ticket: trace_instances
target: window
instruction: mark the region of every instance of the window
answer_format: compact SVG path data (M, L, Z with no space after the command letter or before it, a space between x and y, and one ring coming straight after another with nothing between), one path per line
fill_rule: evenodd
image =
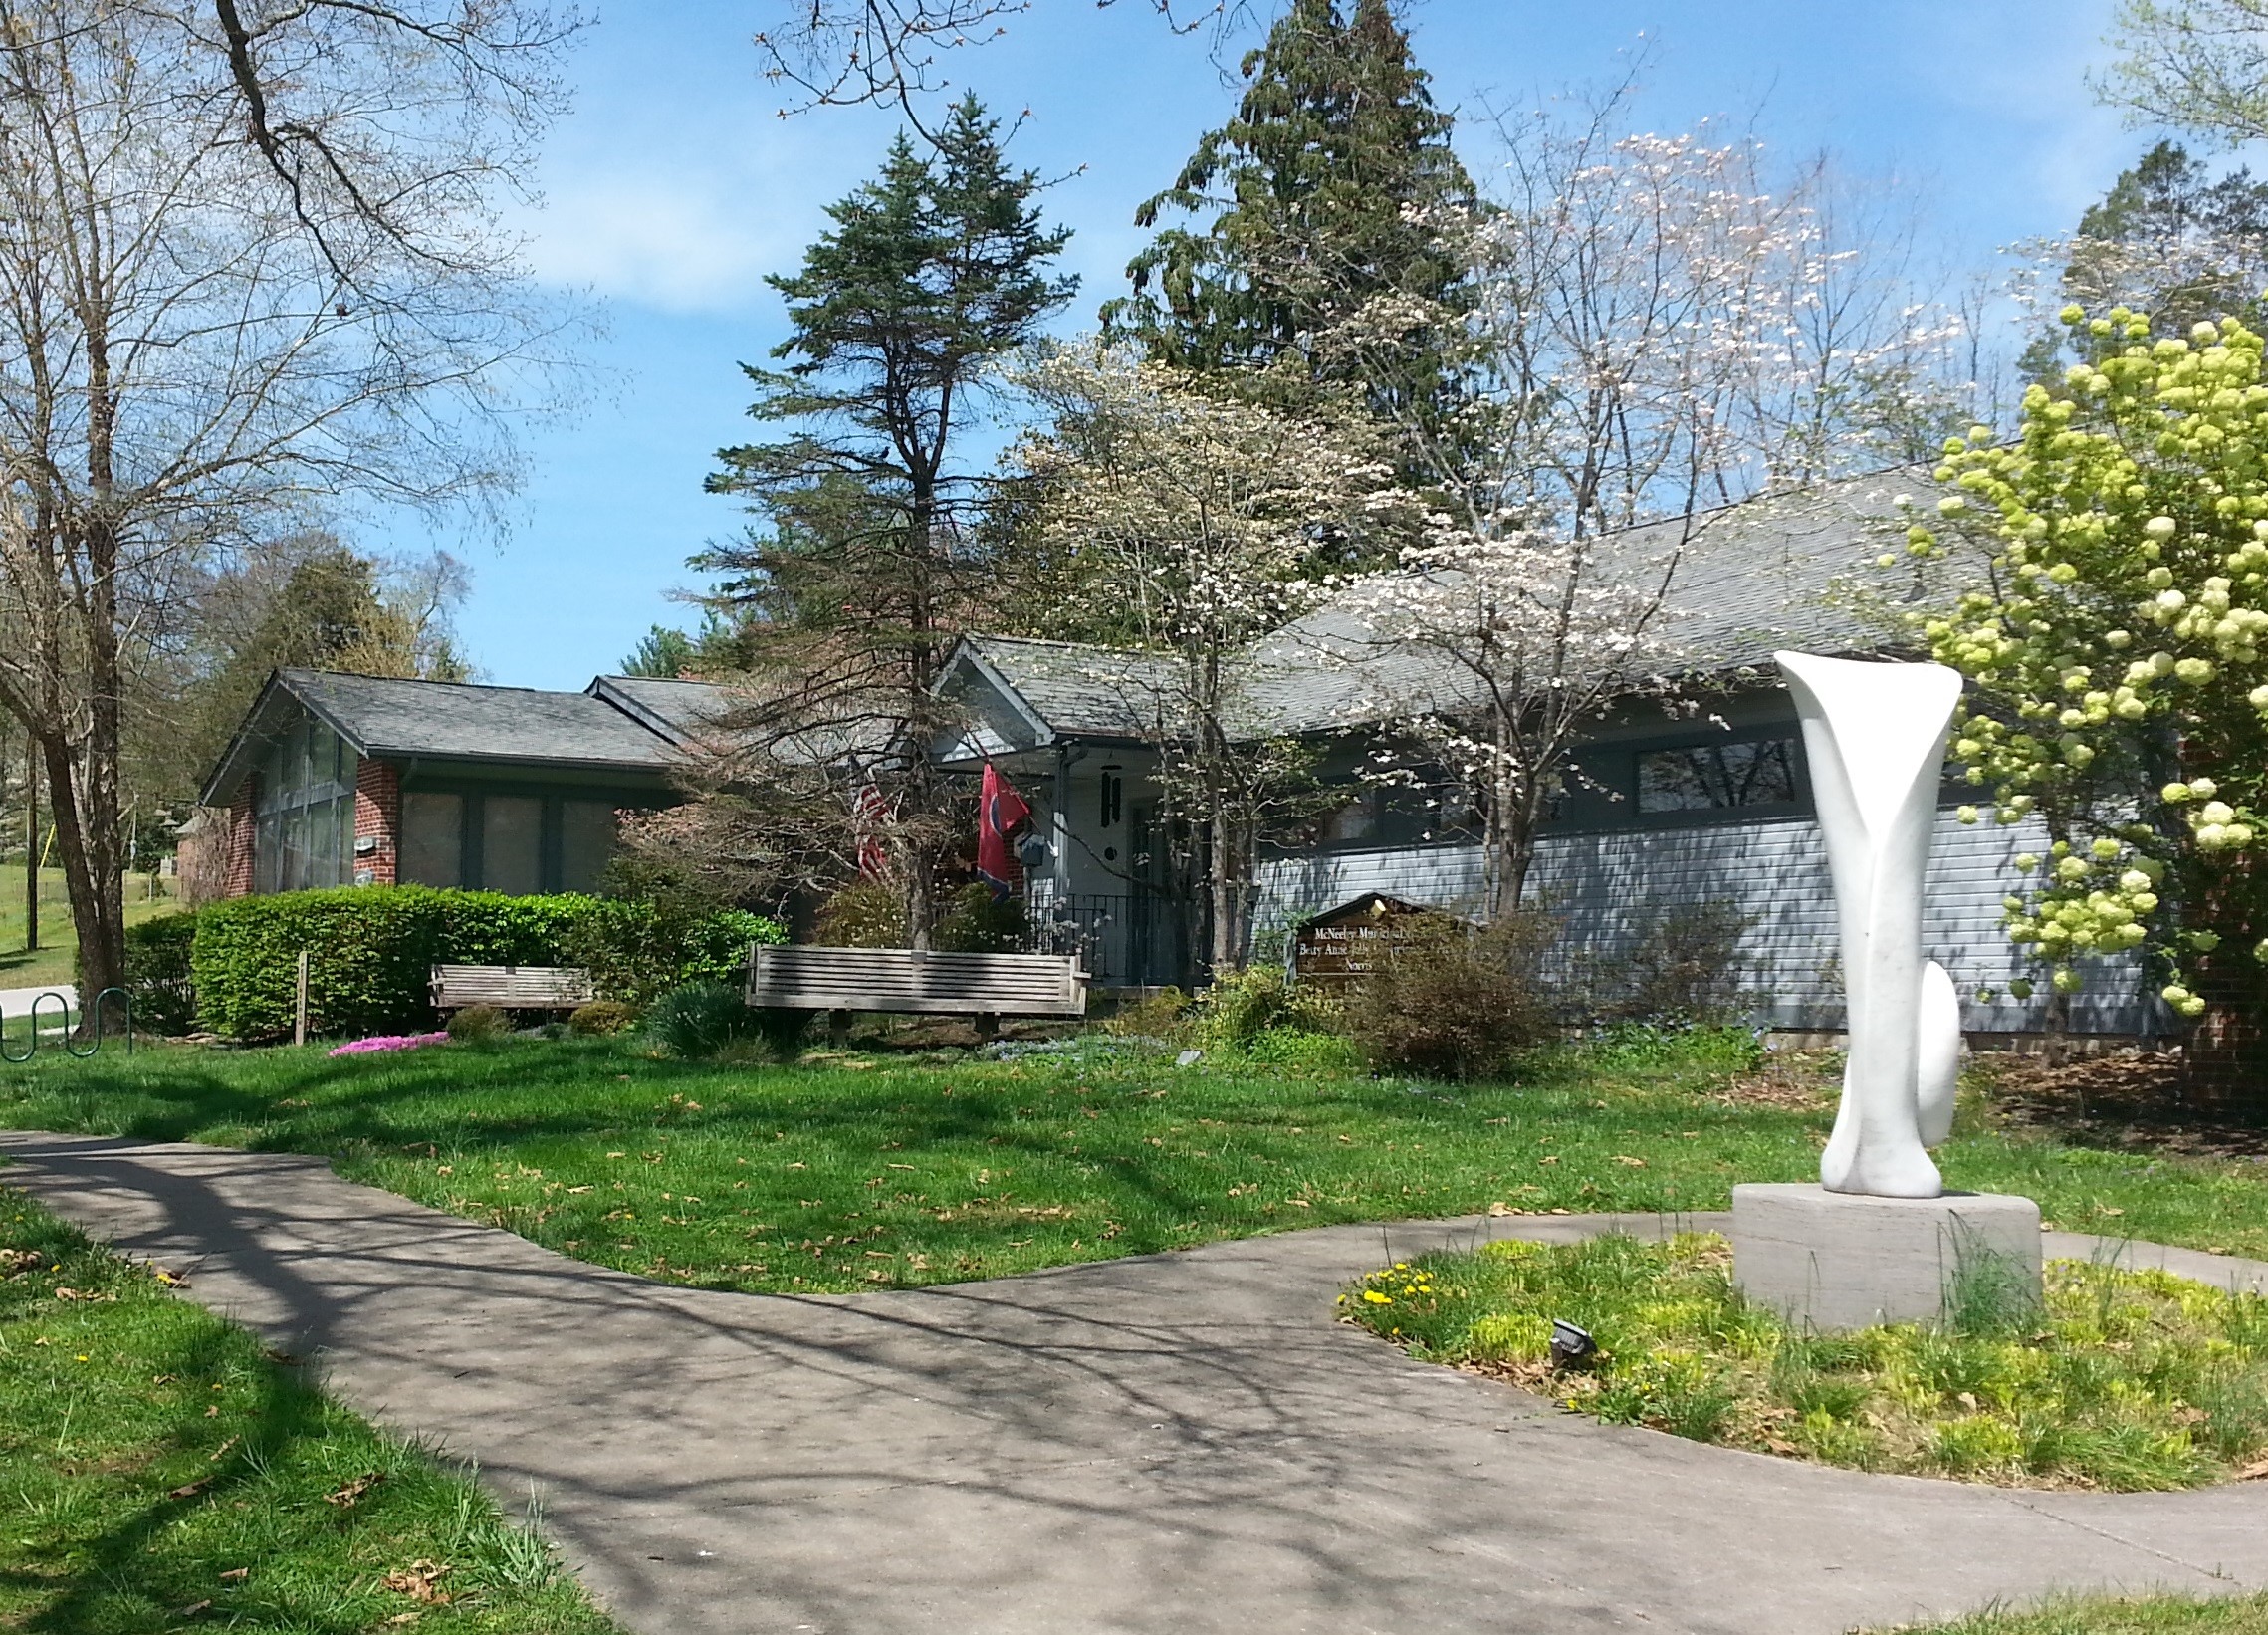
M402 829L399 878L404 883L453 888L462 884L465 797L455 793L407 792L402 797Z
M562 802L561 864L560 889L572 892L594 890L613 849L615 837L615 811L611 803L574 800Z
M1365 791L1323 818L1319 828L1319 837L1323 844L1348 845L1372 839L1377 835L1378 825L1376 804L1370 792Z
M512 797L488 796L483 801L480 883L484 889L518 895L535 894L542 890L543 800L539 797Z
M1742 743L1715 743L1644 752L1637 757L1637 809L1642 814L1690 812L1790 804L1798 800L1793 739L1774 739Z
M321 723L303 718L272 747L261 768L255 845L255 890L286 891L343 884L352 878L355 793L358 759L348 745Z

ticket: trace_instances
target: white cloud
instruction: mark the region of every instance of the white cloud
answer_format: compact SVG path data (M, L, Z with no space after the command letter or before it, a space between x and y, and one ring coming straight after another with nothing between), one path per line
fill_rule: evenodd
M553 180L544 207L520 220L536 274L550 282L593 288L603 296L675 313L736 313L765 298L764 275L791 265L802 238L799 208L783 215L767 207L765 189L741 179L711 174L639 170L589 173Z

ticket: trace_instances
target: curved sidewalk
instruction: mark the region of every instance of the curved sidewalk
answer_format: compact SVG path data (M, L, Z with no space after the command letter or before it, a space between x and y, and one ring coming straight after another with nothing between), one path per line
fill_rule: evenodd
M127 1252L191 1274L191 1295L321 1364L335 1390L362 1411L477 1460L502 1495L540 1489L554 1534L599 1598L642 1635L911 1635L1246 1632L1404 1635L1632 1629L1761 1635L1909 1621L2059 1587L2163 1586L2206 1592L2268 1584L2268 1483L2165 1496L2016 1492L1830 1470L1592 1424L1494 1383L1416 1363L1331 1318L1338 1285L1384 1259L1485 1236L1569 1237L1600 1229L1603 1217L1325 1228L977 1285L826 1299L709 1293L648 1284L337 1178L322 1160L199 1147L0 1132L0 1179ZM2268 1266L2176 1252L2175 1270L2268 1287ZM2087 1253L2089 1240L2059 1239L2050 1253Z

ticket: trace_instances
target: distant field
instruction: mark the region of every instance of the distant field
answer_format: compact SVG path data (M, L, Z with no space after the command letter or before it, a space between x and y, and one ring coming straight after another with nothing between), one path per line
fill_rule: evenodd
M73 981L76 941L63 872L54 868L43 870L40 879L41 948L35 953L25 950L25 875L20 859L0 865L0 988L28 987ZM172 883L142 872L126 876L126 917L129 924L177 909L178 903L164 893Z

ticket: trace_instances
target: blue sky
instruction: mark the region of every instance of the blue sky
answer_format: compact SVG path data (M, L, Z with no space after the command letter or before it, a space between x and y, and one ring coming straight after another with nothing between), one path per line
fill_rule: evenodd
M474 589L461 621L467 648L489 680L569 688L615 666L651 623L693 620L666 592L689 582L685 557L740 525L734 506L700 491L714 450L749 434L741 360L760 360L782 335L782 312L763 275L792 269L823 220L822 207L870 172L895 123L874 111L821 111L783 121L749 39L781 0L644 0L603 10L572 65L577 104L546 149L543 208L524 220L540 275L602 303L608 334L587 350L593 378L577 413L531 429L529 482L508 537L429 537L421 526L365 528L364 545L409 551L444 543L469 561ZM2093 103L2082 78L2099 61L2112 0L1417 0L1408 16L1442 103L1472 112L1615 74L1644 42L1654 52L1640 120L1661 131L1727 115L1791 155L1830 149L1847 168L1910 196L1945 261L1983 268L2013 240L2066 230L2148 139ZM1015 153L1061 182L1046 207L1076 232L1066 259L1084 286L1062 329L1086 328L1143 236L1130 223L1134 204L1169 181L1202 129L1219 122L1234 101L1205 38L1173 37L1143 1L1037 0L1005 40L961 56L951 72L1001 112L1031 111ZM1488 159L1477 129L1459 144L1476 169Z

